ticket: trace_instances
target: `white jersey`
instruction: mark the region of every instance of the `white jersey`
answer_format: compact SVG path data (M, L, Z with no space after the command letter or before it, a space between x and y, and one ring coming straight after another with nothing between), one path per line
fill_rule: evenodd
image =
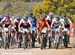
M47 15L46 20L51 20L49 15L48 17Z
M55 18L51 18L49 15L48 17L47 15L46 20L51 20Z
M52 21L51 27L52 25L54 29L55 28L59 28L57 27L61 26L62 22L61 23L62 20L61 19L57 21L55 17Z
M24 23L24 19L21 19L19 24Z
M18 22L18 20L16 19L14 19L14 22Z
M68 21L70 25L72 22L68 17Z

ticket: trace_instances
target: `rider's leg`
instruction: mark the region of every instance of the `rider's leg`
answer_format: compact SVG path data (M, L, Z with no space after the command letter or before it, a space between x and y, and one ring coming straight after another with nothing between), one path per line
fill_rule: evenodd
M64 38L64 45L66 49L68 46L68 38L66 37L68 37L66 32L65 31Z
M51 46L51 37L49 37L49 49Z
M32 46L34 49L35 45L35 31L32 31L32 36L31 34L32 38Z

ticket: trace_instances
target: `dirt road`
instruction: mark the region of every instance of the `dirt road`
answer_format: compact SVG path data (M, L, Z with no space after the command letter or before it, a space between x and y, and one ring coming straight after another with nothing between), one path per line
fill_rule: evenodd
M19 49L20 48L8 49L5 50L4 48L0 49L0 55L75 55L75 48L70 48L58 49L49 49L47 48L42 50L39 48L37 47L40 47L40 44L39 46L37 42L36 44L37 48L26 49L21 48ZM73 42L73 38L72 37L71 42Z
M0 55L75 55L75 48L71 48L63 49L56 49L58 50L54 49L46 49L42 50L39 48L27 49L24 50L23 48L19 49L10 49L4 50L6 49L0 49Z

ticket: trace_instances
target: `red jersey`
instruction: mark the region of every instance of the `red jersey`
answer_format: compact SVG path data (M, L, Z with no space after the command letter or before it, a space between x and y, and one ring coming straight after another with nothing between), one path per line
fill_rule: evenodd
M41 20L39 17L37 20L37 24L40 31L41 30L46 26L46 22L48 21L44 20Z

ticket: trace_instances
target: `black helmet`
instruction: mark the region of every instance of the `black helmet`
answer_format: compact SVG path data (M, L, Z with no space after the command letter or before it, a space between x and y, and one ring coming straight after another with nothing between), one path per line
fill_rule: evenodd
M29 13L31 14L28 16L32 17L33 15L33 13Z

